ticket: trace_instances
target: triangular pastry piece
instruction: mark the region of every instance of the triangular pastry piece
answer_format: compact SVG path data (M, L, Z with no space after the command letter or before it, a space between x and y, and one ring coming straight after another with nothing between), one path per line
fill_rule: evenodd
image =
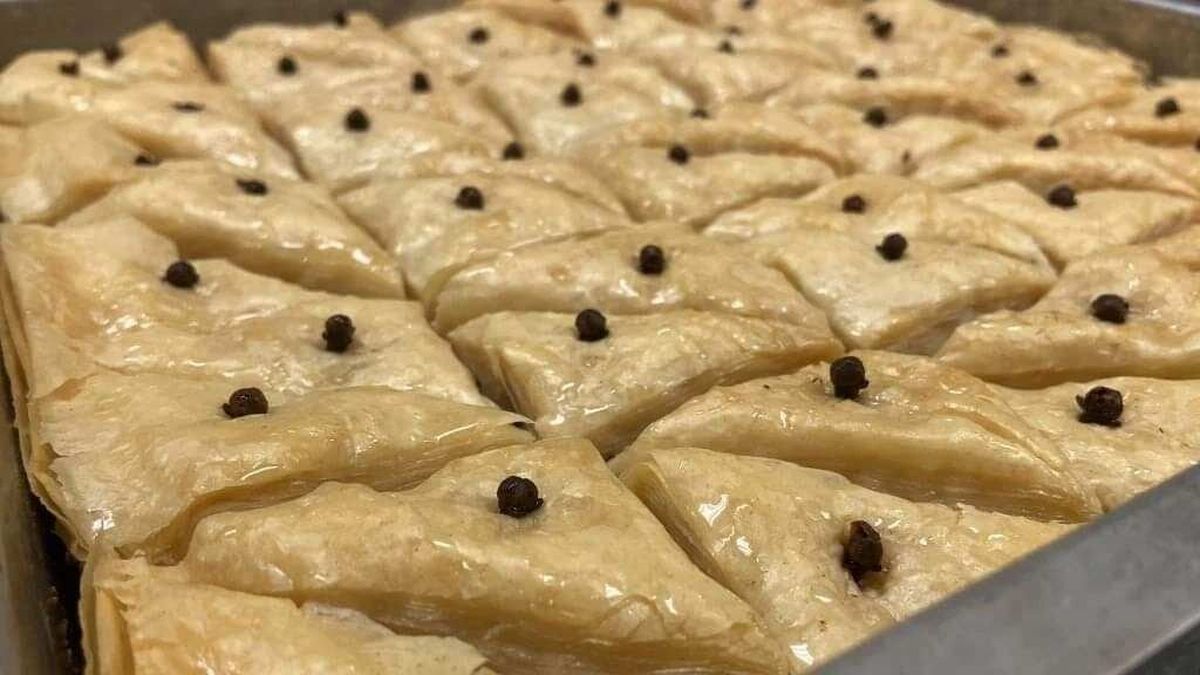
M1036 304L1023 312L1003 311L978 318L959 327L938 353L944 362L995 382L1025 388L1042 387L1068 381L1083 381L1119 375L1183 379L1200 378L1200 276L1183 266L1138 249L1117 249L1070 263L1054 287Z
M626 217L535 180L510 175L471 173L451 177L378 180L343 195L338 201L354 219L399 259L411 292L427 303L432 303L444 282L461 267L521 246L605 231L628 225Z
M219 77L248 99L270 127L283 137L305 110L333 107L406 113L469 127L495 141L508 141L509 130L475 96L458 86L451 78L426 66L374 23L363 26L351 21L347 28L267 25L243 29L210 47Z
M1061 121L1064 127L1081 131L1111 133L1128 139L1158 146L1181 147L1194 151L1200 141L1200 80L1168 79L1159 86L1139 90L1131 100L1120 106L1087 110Z
M453 153L487 157L499 157L503 143L465 127L414 113L349 105L336 99L317 101L315 96L310 107L278 112L284 139L297 156L306 173L313 181L339 192L361 186L377 174L386 176L392 163L404 163L427 153Z
M864 111L875 108L885 111L887 122L894 122L912 115L927 115L948 117L995 127L1021 122L1021 114L1009 106L1005 99L988 92L958 84L939 78L875 73L874 77L863 77L860 72L840 72L813 67L789 71L789 84L767 98L767 104L779 107L797 108L817 104L838 104Z
M678 40L680 35L700 34L713 20L712 0L624 0L619 7L610 7L602 0L468 0L467 5L497 9L521 21L542 25L550 29L567 33L603 49L620 48L649 42L657 39Z
M100 92L139 82L156 81L206 83L209 77L186 36L168 23L160 22L148 26L128 35L104 49L82 54L65 50L30 51L13 60L0 74L0 121L18 124L31 124L84 108Z
M467 79L484 65L516 57L550 54L569 51L572 47L581 46L579 42L565 34L533 23L522 22L497 9L466 6L407 19L395 25L390 31L397 39L438 71L458 79Z
M451 460L488 449L528 442L532 435L513 426L523 418L491 407L475 406L379 387L351 387L292 396L266 389L267 411L235 418L223 407L236 389L260 385L250 378L205 379L153 374L128 375L101 373L31 402L33 456L28 468L44 489L55 512L60 514L78 549L87 550L102 542L127 554L138 552L169 559L179 553L196 521L210 513L276 503L306 493L325 480L360 482L385 491L415 485Z
M347 218L327 192L312 184L281 178L264 178L223 165L206 162L168 162L158 167L139 169L136 178L118 186L103 197L59 224L59 228L84 225L126 216L133 217L174 241L182 255L189 258L225 258L245 269L312 288L371 297L404 297L403 281L393 260L370 236Z
M172 569L151 566L141 559L122 561L107 555L96 555L85 573L81 614L89 675L176 675L200 668L222 673L251 672L261 675L477 675L487 674L486 659L472 647L453 638L397 635L359 612L312 603L299 606L287 599L243 593L205 584L192 583Z
M1121 189L1155 191L1195 198L1200 194L1200 186L1190 177L1163 160L1153 148L1115 141L1100 136L1075 139L1063 147L1048 151L1037 146L1036 137L1023 132L1010 134L995 134L968 141L926 158L912 174L916 180L944 189L962 189L990 182L1013 180L1041 195L1047 195L1057 187L1065 185L1075 190Z
M564 154L571 144L591 134L610 127L621 127L641 119L662 116L666 107L681 115L693 109L693 102L683 89L666 78L652 66L616 53L604 52L564 52L559 54L511 59L491 65L476 76L475 83L484 99L514 130L522 144L537 154ZM592 65L579 65L586 55Z
M0 207L7 220L14 222L54 222L102 195L115 185L136 176L142 169L136 165L138 155L149 157L146 151L107 125L84 116L65 116L20 129L8 135L8 142L0 161Z
M884 176L856 176L828 185L802 200L767 200L721 217L704 232L711 237L748 239L747 248L763 261L785 272L808 300L826 312L835 331L848 346L926 353L934 352L955 326L973 316L1006 307L1027 308L1054 282L1054 272L1032 238L1014 224L988 212L974 208L911 180Z
M577 164L566 159L542 156L530 156L524 146L517 142L506 147L500 158L454 153L430 153L414 157L406 161L396 161L377 168L372 174L375 179L394 178L432 178L458 176L475 173L488 175L509 176L529 179L589 201L619 214L624 214L624 207L615 194L600 180Z
M457 353L475 373L486 393L534 420L539 436L583 436L595 442L606 455L616 454L647 425L708 388L782 372L838 354L842 347L823 326L802 326L728 314L685 310L655 314L604 317L592 310L576 315L565 313L500 313L485 315L455 329L448 336Z
M585 44L607 51L627 51L640 47L701 41L709 31L696 24L705 22L709 10L707 0L626 0L615 5L603 0L472 0L471 6L494 9L527 24L536 25L571 36Z
M965 88L986 89L1003 98L1009 106L1019 111L1027 124L1049 124L1086 109L1120 104L1130 99L1140 87L1143 77L1142 67L1133 59L1113 49L1096 46L1095 41L1086 43L1072 36L1033 26L1015 26L1007 28L983 48L964 53L954 62L946 63L941 73Z
M803 195L832 180L843 164L840 151L817 132L787 113L749 104L726 105L706 118L659 115L593 135L573 149L574 155L619 194L630 212L638 220L670 220L691 225L702 225L723 211L767 197L794 197Z
M635 55L651 63L673 80L680 83L698 104L710 107L737 101L755 102L762 101L804 73L817 71L813 66L823 64L822 55L814 50L806 50L803 43L789 44L787 49L772 49L775 45L752 36L715 32L684 44L653 45L635 48Z
M271 23L255 24L238 28L223 39L210 42L207 47L209 62L217 78L235 89L257 108L267 108L274 101L289 98L307 88L330 89L344 83L347 78L357 78L366 75L405 74L421 68L423 63L410 51L386 33L379 23L366 14L354 12L346 14L346 26L339 26L331 22L313 25L295 25Z
M1082 383L1068 383L1041 390L996 389L1005 402L1031 425L1045 433L1058 447L1067 461L1071 472L1096 493L1105 510L1112 510L1141 492L1200 462L1200 437L1193 423L1200 411L1200 382L1119 377ZM1103 398L1113 396L1099 387L1117 392L1119 406L1102 406Z
M920 115L910 115L898 120L887 119L887 110L883 110L884 124L879 127L867 118L870 113L834 104L817 104L788 110L823 135L840 149L851 170L856 172L905 175L917 167L928 157L944 149L989 133L988 129L980 124L944 117Z
M623 229L591 237L522 248L500 254L493 259L463 268L446 283L438 297L434 326L442 333L484 314L502 310L523 311L573 312L587 306L609 314L653 314L683 309L720 312L806 326L816 330L828 330L824 316L804 300L782 274L719 242L698 235L684 226L664 223L633 229Z
M61 229L30 225L8 225L3 234L7 323L21 368L29 379L31 397L45 396L64 384L104 370L246 380L262 388L296 394L322 388L373 385L420 392L462 402L484 404L467 372L424 320L421 306L414 302L341 296L306 290L278 280L252 274L219 260L187 261L169 271L180 255L170 241L129 219ZM338 313L351 319L344 352L332 351L327 322Z
M957 199L996 214L1018 225L1036 239L1051 261L1061 267L1069 262L1113 247L1149 241L1173 234L1200 222L1200 201L1159 192L1106 189L1073 193L1075 205L1064 209L1012 180L982 185L955 193Z
M1070 527L956 506L915 503L858 487L840 476L768 459L735 456L696 449L656 449L643 454L623 475L625 482L648 505L702 568L745 600L764 617L769 633L786 649L793 674L828 661L837 654L1068 532Z
M1001 32L996 23L986 17L941 3L922 0L874 0L868 8L865 3L851 2L801 3L823 5L796 12L792 17L770 27L794 41L803 42L826 54L845 72L871 66L884 75L909 75L940 76L954 72L953 65L962 62L964 54L983 50ZM746 14L756 13L756 3Z
M984 509L1046 519L1082 521L1100 513L1097 501L1073 475L1065 459L1045 436L1022 419L989 385L961 371L946 367L930 359L883 352L857 352L869 383L853 398L841 398L832 384L829 364L811 365L795 373L718 388L688 402L643 431L634 447L701 447L724 452L771 457L814 468L839 472L858 484L914 500L969 504Z
M412 491L382 494L361 486L330 483L297 500L262 509L212 516L199 523L179 571L189 579L230 589L352 608L401 633L450 634L473 645L503 672L608 673L785 673L783 658L746 605L694 567L650 513L613 477L591 444L578 440L560 440L488 452L453 462Z
M99 93L84 110L84 114L96 117L146 149L157 159L206 158L231 164L239 168L264 174L296 178L298 175L290 155L264 131L254 113L229 89L215 85L165 82L143 82Z

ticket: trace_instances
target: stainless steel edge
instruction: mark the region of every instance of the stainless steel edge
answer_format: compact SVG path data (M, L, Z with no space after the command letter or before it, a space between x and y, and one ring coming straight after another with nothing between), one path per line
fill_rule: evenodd
M1041 675L1114 675L1130 673L1200 673L1200 479L1199 467L1140 497L1129 505L884 633L822 669L831 675ZM446 6L451 0L95 0L0 0L0 65L29 49L60 47L92 49L151 21L170 20L202 44L241 24L263 20L324 21L337 9L362 9L389 20ZM69 671L72 662L63 651L63 617L76 611L59 603L48 568L56 554L36 529L46 523L28 491L12 436L0 433L0 675L50 675ZM1183 0L949 0L1006 21L1038 24L1099 38L1142 59L1162 74L1200 74L1200 3Z
M1114 675L1130 673L1200 673L1200 509L1200 467L1195 467L1106 517L1062 539L892 629L820 670L823 675L1051 675Z

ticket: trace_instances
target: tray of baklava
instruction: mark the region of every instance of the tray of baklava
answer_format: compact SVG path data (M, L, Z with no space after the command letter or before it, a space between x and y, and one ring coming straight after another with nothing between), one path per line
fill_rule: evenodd
M79 608L88 673L801 673L1113 509L1200 459L1200 83L1182 79L1151 80L1133 57L1044 29L1003 24L928 0L475 0L390 26L364 13L340 12L322 24L249 24L197 49L171 24L152 24L94 51L40 50L19 56L0 73L0 289L3 350L28 482L84 570Z

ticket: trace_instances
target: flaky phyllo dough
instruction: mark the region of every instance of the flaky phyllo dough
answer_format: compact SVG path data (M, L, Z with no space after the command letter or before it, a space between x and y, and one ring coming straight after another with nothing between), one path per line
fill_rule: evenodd
M81 610L89 675L169 675L196 670L221 673L379 675L480 675L493 672L485 666L486 659L470 646L452 638L398 635L356 611L315 603L299 605L288 599L239 592L191 581L171 568L151 567L143 560L121 561L110 555L96 554L85 573Z
M823 324L799 325L727 314L683 310L649 315L613 316L607 320L607 336L597 341L580 340L576 314L541 312L506 312L484 315L457 328L448 335L458 355L477 374L484 392L532 419L540 437L583 436L595 442L607 456L619 452L646 425L713 386L791 370L805 364L841 353L841 346Z
M263 178L213 162L179 161L146 168L93 203L58 224L58 228L89 224L129 215L174 241L183 257L196 258L224 258L246 270L278 278L310 288L369 297L404 297L403 282L394 262L371 238L344 215L327 192L313 184L280 178Z
M960 327L941 348L938 357L946 363L971 372L987 380L1027 388L1120 375L1130 375L1174 379L1193 379L1200 375L1200 277L1194 271L1154 251L1134 247L1114 250L1072 262L1052 289L1032 307L1023 311L1004 311L980 317ZM1122 297L1128 312L1119 324L1096 317L1093 303L1104 294Z
M770 197L797 197L833 180L844 164L839 149L797 117L757 105L741 104L726 106L703 117L682 117L662 113L587 136L571 148L579 161L607 182L620 196L632 216L639 220L665 219L701 226L723 211Z
M827 364L813 365L790 374L715 389L684 404L677 410L646 428L634 447L700 447L732 453L764 456L843 474L858 484L919 501L970 504L983 509L1052 520L1083 521L1100 513L1099 502L1074 475L1068 462L1050 440L1013 410L989 384L927 358L883 352L856 352L864 365L869 385L852 400L835 396Z
M717 453L701 449L663 449L635 452L622 477L708 574L736 593L763 616L769 634L780 643L793 672L806 670L996 569L1063 534L1069 527L957 506L917 503L859 487L841 476L773 460ZM843 566L842 556L851 522L861 520L873 526L880 534L883 552L881 569L857 581Z
M184 557L172 572L191 582L288 599L298 604L314 602L355 610L398 632L409 634L450 634L475 646L500 672L613 673L640 672L781 673L787 670L751 608L693 566L659 523L608 470L594 447L582 440L555 440L483 453L453 462L410 491L382 493L363 486L329 483L304 497L268 508L210 516L198 525ZM512 474L536 482L541 506L519 520L497 512L497 484Z
M249 380L259 387L295 394L323 388L369 385L425 392L433 396L477 404L484 403L467 372L425 322L419 304L397 300L373 299L319 293L244 271L222 260L194 260L198 280L193 288L179 288L164 280L165 270L180 258L174 244L130 218L65 228L50 228L34 225L8 226L3 235L7 324L32 399L48 395L64 384L106 371ZM334 314L347 315L357 326L354 341L344 353L327 350L322 340L323 323Z
M159 560L177 556L196 520L209 513L278 502L303 494L326 480L362 482L379 489L397 489L417 483L449 460L495 447L525 442L532 436L518 427L524 419L508 412L379 387L348 387L296 396L267 390L270 409L264 414L231 419L221 408L235 388L256 384L248 378L202 379L152 374L126 375L103 373L63 386L51 395L31 401L31 470L80 550L88 550L99 540L123 553L143 552ZM129 410L141 411L129 420Z
M835 332L849 346L923 353L934 352L958 324L974 316L1005 308L1025 308L1053 283L1054 272L1033 239L1015 223L906 178L862 174L826 185L801 199L768 199L721 215L704 230L705 235L733 242L742 241L746 253L785 273L806 298L825 311ZM881 248L888 238L904 242L897 255L888 255Z

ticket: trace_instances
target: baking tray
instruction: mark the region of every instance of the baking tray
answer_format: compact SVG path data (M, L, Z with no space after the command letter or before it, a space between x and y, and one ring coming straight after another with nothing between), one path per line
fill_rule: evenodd
M826 666L822 673L841 675L931 675L998 674L1113 675L1131 673L1200 673L1200 470L1198 466L1133 501L1128 505L899 625ZM0 675L51 675L71 672L80 666L74 622L78 570L50 529L50 518L29 492L13 434L0 434ZM56 47L91 49L152 21L168 19L202 44L248 22L271 20L298 22L326 20L338 9L363 9L389 21L452 4L447 0L367 1L301 0L0 0L0 64L29 49ZM1144 60L1153 74L1200 75L1200 3L1175 0L954 0L959 4L1007 21L1034 23L1099 38Z

